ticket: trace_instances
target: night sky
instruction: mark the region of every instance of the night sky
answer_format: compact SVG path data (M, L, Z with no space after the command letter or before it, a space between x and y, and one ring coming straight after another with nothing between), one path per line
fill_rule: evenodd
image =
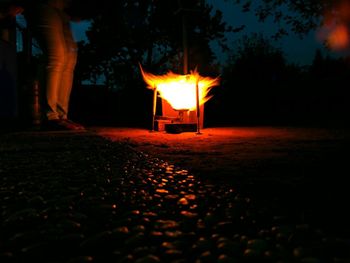
M262 33L267 37L269 37L276 33L277 27L270 19L263 23L258 21L258 20L254 15L253 11L246 13L241 12L238 6L229 1L219 0L206 0L216 8L223 12L224 20L233 27L237 27L241 25L245 25L245 29L238 33L232 33L228 35L228 39L233 43L244 35L248 35L255 32ZM288 36L284 37L279 41L272 41L273 45L279 48L280 47L285 53L287 59L290 62L302 65L307 65L311 63L314 55L317 48L323 48L321 43L316 38L316 32L311 32L302 39L292 33ZM218 57L224 58L223 53Z
M247 27L239 33L231 33L227 35L231 47L234 47L236 41L244 35L248 35L254 32L260 32L269 37L275 33L278 26L272 22L271 19L264 23L259 22L252 12L246 13L241 12L238 7L230 2L226 2L223 0L207 0L209 4L210 2L215 8L223 11L224 20L230 25L237 27L243 24ZM301 39L299 37L292 33L278 41L273 41L274 46L282 49L289 63L290 62L299 65L308 65L312 62L316 49L321 49L326 54L335 56L340 54L329 52L324 49L321 42L317 39L315 30ZM73 23L73 27L75 38L78 40L86 39L85 35L85 31L89 26L89 21L82 21L78 23ZM217 51L217 55L219 62L224 63L226 59L227 55L223 53L216 47L215 43L213 43L213 47Z

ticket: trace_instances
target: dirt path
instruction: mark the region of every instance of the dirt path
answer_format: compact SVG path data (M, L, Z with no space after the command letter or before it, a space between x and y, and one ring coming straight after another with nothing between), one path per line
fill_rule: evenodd
M0 262L21 262L30 259L42 261L92 261L104 262L115 256L115 261L168 262L169 256L175 256L189 262L197 262L197 258L203 259L203 255L210 255L205 261L212 262L224 252L229 250L239 262L263 262L261 251L252 253L253 258L244 258L251 249L250 244L257 241L261 249L268 249L284 262L348 262L350 257L349 250L350 231L348 210L350 198L347 177L349 173L349 133L344 130L281 128L260 127L256 128L216 128L203 130L203 134L187 133L180 134L152 133L146 130L129 128L89 128L92 132L73 133L69 132L29 132L3 134L0 141L0 178L2 215L0 245ZM163 247L164 243L174 244L170 249L178 249L177 254L169 253ZM162 161L131 150L129 146L166 161ZM305 261L295 254L295 249L304 253ZM183 170L182 167L195 171L195 175ZM117 143L106 142L102 137L108 138ZM227 243L222 247L219 239ZM175 167L167 162L180 165Z
M231 185L242 193L252 197L256 201L262 203L258 206L267 207L275 206L280 209L300 211L317 221L321 220L326 225L337 226L348 225L349 216L346 209L350 200L350 194L347 178L350 173L349 165L350 159L348 152L350 145L350 134L348 130L336 129L273 127L237 127L233 128L211 128L203 129L201 136L194 133L170 134L159 132L151 132L143 129L121 128L95 128L97 134L115 141L126 141L136 149L182 167L196 174L203 180L207 179L215 185L224 183ZM340 232L348 232L341 228Z
M323 169L331 169L344 168L344 157L343 152L348 149L350 136L348 131L343 130L312 128L264 127L238 127L234 128L211 128L203 129L201 136L194 133L169 134L164 132L152 132L143 129L125 128L95 128L98 134L113 140L128 141L136 149L181 166L203 176L228 179L237 177L262 180L278 174L279 180L293 183L311 171L323 171Z

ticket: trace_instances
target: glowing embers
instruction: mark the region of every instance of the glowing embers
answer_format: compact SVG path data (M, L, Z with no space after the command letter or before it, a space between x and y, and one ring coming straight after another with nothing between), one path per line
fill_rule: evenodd
M166 74L162 75L156 75L143 71L141 67L142 76L147 85L147 87L154 90L153 111L153 121L152 128L154 131L154 124L156 121L156 131L166 130L166 125L168 125L170 132L175 133L183 131L199 131L198 129L203 126L203 105L212 97L208 94L211 88L219 84L219 78L201 77L197 71L193 71L189 74L183 75L176 74L170 71ZM162 116L155 116L157 98L158 94L162 101ZM176 124L171 126L167 124Z

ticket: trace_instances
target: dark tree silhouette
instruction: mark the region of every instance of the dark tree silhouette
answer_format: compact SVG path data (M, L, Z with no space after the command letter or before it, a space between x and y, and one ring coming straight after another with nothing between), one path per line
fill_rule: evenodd
M239 40L234 51L230 56L228 62L223 69L221 86L214 91L215 99L207 103L209 107L208 111L217 116L217 118L212 117L212 125L219 123L224 124L256 124L285 123L289 116L285 115L292 106L295 89L298 85L294 85L296 80L300 80L301 74L300 68L294 65L288 65L282 51L278 48L274 47L268 39L259 34L252 34Z
M182 73L184 46L183 48L184 25L186 35L189 58L189 69L206 70L205 65L210 65L213 61L215 56L210 46L210 41L216 39L225 47L225 32L232 30L222 20L222 15L220 11L213 12L213 8L202 1L193 0L187 1L142 1L138 0L130 1L123 0L116 3L109 1L100 9L98 14L92 18L92 24L87 33L89 43L81 43L80 48L81 52L80 57L79 70L82 75L81 79L96 79L102 75L109 86L129 87L138 69L138 62L145 66L150 70L161 72L169 69Z
M324 125L329 124L345 124L350 122L345 121L350 109L346 101L345 86L341 83L349 83L349 61L347 57L337 59L328 57L324 58L320 52L316 53L314 61L310 69L292 66L287 67L288 76L293 71L294 78L284 77L278 85L276 101L278 106L275 110L285 116L291 123ZM345 0L326 0L318 1L310 0L302 1L280 0L263 0L259 1L241 0L226 0L241 7L244 12L253 12L261 22L271 19L279 26L273 37L277 39L284 35L295 34L302 38L312 30L316 30L319 38L328 49L348 51L350 46L349 32L350 18L350 2ZM233 87L238 84L239 76L235 76L236 83L231 76L231 87L225 86L225 93L232 93L231 97L226 95L232 100L236 95L243 100L237 101L237 110L244 112L255 112L266 116L263 107L258 107L261 103L261 98L267 97L269 93L261 94L259 89L250 90L248 77L245 85L250 92L250 96L244 96L244 90L233 95ZM252 71L240 64L239 59L225 69L232 75L240 68L240 76L249 75ZM262 66L260 72L251 76L251 78L258 79L260 73L265 76L265 80L260 82L269 87L274 87L268 79L270 75ZM264 61L264 65L269 69L269 62ZM251 104L249 104L249 100L245 101L244 98L250 98ZM244 105L254 105L257 107L250 107ZM237 115L236 111L230 110ZM254 58L255 63L259 64Z
M345 19L342 11L343 5L346 1L342 0L322 0L318 1L312 0L263 0L259 1L241 0L226 0L238 5L239 5L244 12L254 12L258 19L263 22L267 19L272 18L280 27L274 36L279 37L288 34L288 32L293 32L298 34L301 36L313 29L321 26L325 21L325 19L331 17L341 19Z
M313 114L318 121L323 123L332 125L335 124L344 126L349 124L348 117L350 110L347 93L347 89L350 78L350 66L348 57L342 58L332 58L328 56L324 56L321 51L317 50L312 64L309 71L309 87L310 92L309 94L310 102L313 106Z
M245 12L253 12L261 22L271 19L278 25L277 29L273 37L277 39L285 35L294 34L302 38L312 30L316 30L319 41L323 42L324 46L327 48L338 51L350 50L350 39L349 35L350 29L350 2L347 0L322 0L318 1L312 0L298 1L290 0L263 0L259 1L241 0L226 0L238 5Z

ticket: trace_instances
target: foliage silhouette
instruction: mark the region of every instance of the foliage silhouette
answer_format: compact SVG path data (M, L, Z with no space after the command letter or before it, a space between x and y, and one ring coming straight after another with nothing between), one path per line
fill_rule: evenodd
M216 94L212 100L208 102L206 115L211 118L207 121L209 126L220 125L309 125L315 126L336 125L345 126L349 125L348 117L350 110L347 102L346 87L343 83L348 83L350 76L349 62L347 58L336 59L328 57L324 58L320 50L316 52L313 64L309 67L302 67L287 63L281 50L272 46L268 40L260 35L255 34L245 37L241 40L235 52L231 54L229 63L225 66L223 71L221 87L215 90Z
M147 66L148 70L163 72L169 69L182 73L183 65L182 57L183 53L183 17L185 21L185 28L187 33L189 56L189 70L197 67L200 72L205 71L205 65L210 65L213 61L215 56L210 46L210 41L217 38L223 47L226 47L225 32L231 30L222 20L221 12L212 13L212 7L201 1L194 0L182 1L181 6L178 1L135 1L120 1L116 4L108 1L92 19L92 23L87 33L88 43L80 43L81 59L78 68L81 75L79 79L98 80L102 75L107 85L113 88L122 88L130 86L130 81L125 74L138 78L138 63Z

